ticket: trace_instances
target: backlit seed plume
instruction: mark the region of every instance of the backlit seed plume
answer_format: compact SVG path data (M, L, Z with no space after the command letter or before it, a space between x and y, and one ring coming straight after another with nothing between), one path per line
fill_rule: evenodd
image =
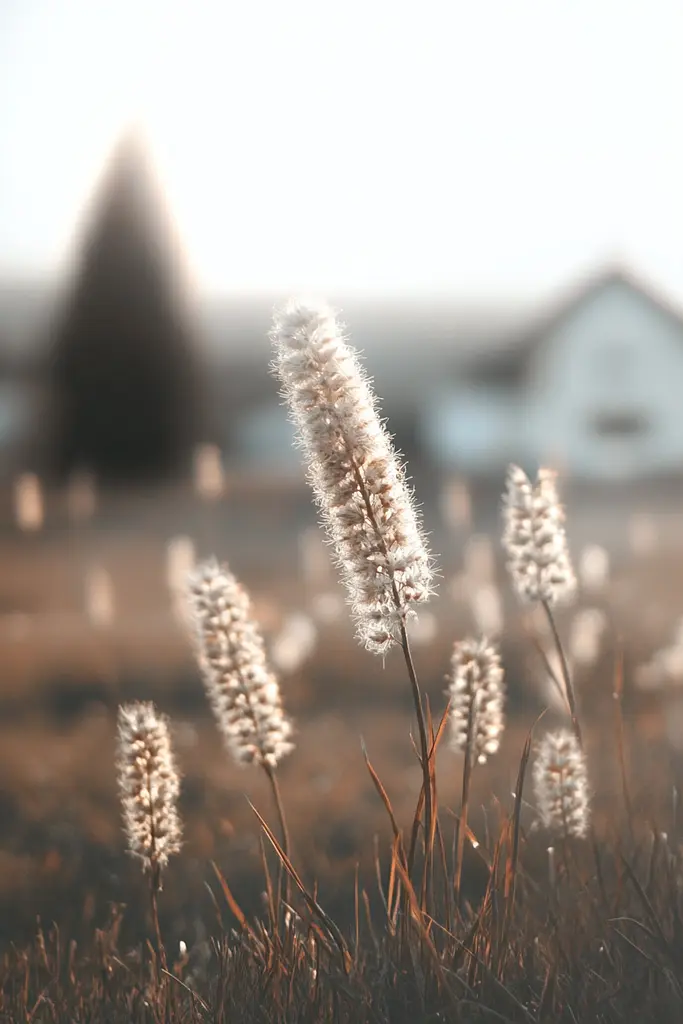
M584 838L588 829L590 806L585 758L574 733L566 729L544 735L533 769L533 781L537 807L542 824L557 834Z
M540 468L535 485L531 482L522 469L512 464L508 469L507 486L503 507L504 519L503 546L508 557L508 567L514 587L522 600L530 603L544 601L551 605L570 598L575 590L576 582L569 554L564 526L564 511L558 500L554 471Z
M498 650L483 637L479 640L469 639L455 644L451 660L448 693L451 701L450 710L451 742L453 749L466 751L470 711L472 707L472 756L480 764L485 763L488 757L498 751L501 737L504 729L504 701L505 697L503 673Z
M198 565L189 577L188 592L194 627L198 659L208 697L228 751L239 764L253 763L272 768L293 749L291 724L284 714L277 680L267 665L263 639L253 618L250 597L228 568L211 559Z
M182 830L177 808L180 783L172 751L167 720L158 713L152 702L127 703L118 708L117 762L119 790L122 805L124 824L130 852L141 860L144 871L161 871L167 864L169 857L180 851Z
M271 334L276 353L273 368L279 377L308 465L308 474L348 592L358 637L368 649L382 655L397 640L400 628L416 605L429 599L433 589L433 569L413 496L387 431L378 416L377 403L368 379L332 310L323 304L294 300L276 314Z

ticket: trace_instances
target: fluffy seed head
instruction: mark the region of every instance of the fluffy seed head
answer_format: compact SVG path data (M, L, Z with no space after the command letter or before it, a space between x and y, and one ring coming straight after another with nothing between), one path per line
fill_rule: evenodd
M180 850L182 829L177 809L180 782L172 751L167 720L158 714L153 702L136 702L120 706L118 714L117 761L119 787L125 829L130 852L141 860L144 871L159 871L165 867L169 858Z
M454 750L466 751L470 713L472 716L472 755L481 764L485 763L488 757L498 751L501 737L504 727L504 689L503 672L498 651L485 638L479 640L469 639L455 644L451 660L448 692L451 702L450 712L451 744Z
M276 353L273 368L281 381L292 419L298 431L298 441L306 454L309 478L346 586L359 638L370 651L382 654L397 640L397 633L409 612L432 595L433 570L413 498L390 437L379 417L371 385L332 310L322 303L291 301L275 317L271 334Z
M567 730L561 730L544 735L533 769L533 781L538 810L542 824L557 834L567 836L584 837L588 829L590 806L585 758L574 733Z
M555 472L540 468L535 485L531 482L522 469L512 464L508 469L507 486L503 507L504 519L503 546L508 557L508 567L515 589L522 600L531 603L543 601L553 604L571 598L575 590L576 582L569 554L564 526L564 511L558 500Z
M227 748L235 761L242 764L253 763L272 768L293 749L291 724L284 714L277 680L267 665L263 638L253 618L250 597L228 568L211 559L198 565L189 577L188 592L198 660L209 700Z

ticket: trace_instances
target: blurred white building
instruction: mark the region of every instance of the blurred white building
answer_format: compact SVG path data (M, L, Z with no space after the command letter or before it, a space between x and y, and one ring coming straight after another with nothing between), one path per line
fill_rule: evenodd
M464 361L456 372L436 378L429 400L425 405L421 421L426 446L440 462L477 474L496 471L509 460L533 467L541 463L554 464L569 476L583 480L638 479L651 475L675 473L683 469L683 316L623 270L611 270L589 280L558 305L551 308L503 341Z
M407 455L442 469L472 476L499 475L511 460L532 470L541 463L556 465L566 476L585 481L634 480L683 472L683 316L628 272L617 267L592 276L559 302L549 302L534 310L499 305L464 307L452 301L337 301L353 342L362 350L390 425ZM299 466L299 454L291 450L291 431L267 381L269 308L266 304L247 329L247 314L239 344L234 334L233 360L252 387L249 404L234 433L244 457L256 463ZM227 368L231 347L219 316L208 333L216 361Z
M531 309L496 302L465 305L449 298L327 298L340 310L352 342L361 350L392 430L412 465L476 477L500 476L508 462L515 461L532 471L540 463L557 465L566 475L582 481L635 480L683 472L683 316L628 272L617 267L592 276L562 300ZM269 372L271 354L268 336L273 308L283 295L201 301L189 313L196 359L206 368L203 404L209 411L214 435L230 467L300 475L300 453L292 447L292 430L278 396L278 385ZM48 341L56 290L0 282L0 471L21 469L22 438L46 431L45 410L50 408L52 355Z

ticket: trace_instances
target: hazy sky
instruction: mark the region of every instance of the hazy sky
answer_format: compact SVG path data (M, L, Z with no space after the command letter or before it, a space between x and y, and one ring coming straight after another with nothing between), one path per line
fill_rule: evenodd
M197 279L212 290L269 287L447 289L459 294L528 293L562 284L596 262L621 256L683 303L683 2L677 0L423 0L286 0L236 2L181 0L3 0L0 4L0 270L41 272L58 267L73 246L79 216L116 137L133 119L145 126Z

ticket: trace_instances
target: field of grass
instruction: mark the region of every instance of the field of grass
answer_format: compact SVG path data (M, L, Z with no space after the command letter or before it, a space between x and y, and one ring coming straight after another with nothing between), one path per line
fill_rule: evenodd
M278 777L291 835L290 903L277 903L279 822L263 772L234 766L224 751L182 628L171 616L164 576L164 542L181 523L146 532L108 528L73 537L66 528L23 537L6 532L1 631L0 842L0 1020L13 1021L496 1021L678 1021L683 1010L683 917L679 793L683 785L676 676L645 688L638 685L640 667L671 641L683 602L678 553L660 549L615 563L607 581L578 602L607 612L607 628L595 656L572 665L585 737L595 841L556 838L538 826L530 773L539 736L567 720L550 698L543 656L553 654L540 620L523 616L508 586L498 552L488 568L462 562L469 531L453 539L430 634L414 641L415 665L438 727L452 642L475 631L479 621L470 595L492 578L500 593L504 627L501 643L508 693L508 720L499 754L473 769L458 900L454 888L464 757L450 749L447 730L434 758L439 825L433 848L433 891L427 911L422 897L423 841L418 829L411 871L406 867L423 777L413 744L418 739L405 666L396 650L383 663L356 646L345 610L330 602L334 579L312 582L303 570L269 580L261 564L250 575L243 547L240 555L270 647L292 610L315 617L315 589L322 586L329 606L305 659L281 672L283 699L296 724L296 750L283 761ZM149 917L147 881L126 851L115 781L115 715L119 702L151 698L169 717L182 783L183 851L169 864L159 902L162 949ZM114 581L116 612L105 627L84 617L78 575L93 558L106 565ZM575 610L558 612L559 635L569 644Z

